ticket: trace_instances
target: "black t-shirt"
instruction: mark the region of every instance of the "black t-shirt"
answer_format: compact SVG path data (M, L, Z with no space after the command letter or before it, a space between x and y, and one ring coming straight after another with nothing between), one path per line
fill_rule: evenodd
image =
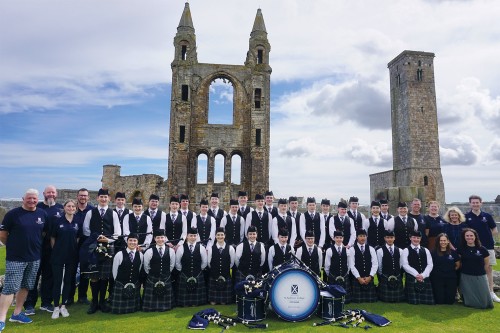
M458 250L461 257L462 264L461 269L462 273L469 275L478 276L486 274L484 266L485 267L484 258L489 257L489 253L487 249L483 246L479 247L475 247L465 246L465 248Z
M77 246L77 241L79 230L79 226L74 218L71 224L64 216L54 221L51 236L55 238L55 242L51 256L51 262L57 264L63 264L77 261L78 257Z
M37 208L35 211L28 211L20 207L8 211L1 225L0 230L9 232L6 247L6 261L31 262L41 259L42 239L42 234L46 226L47 216L45 211Z
M460 260L459 256L457 252L452 250L449 255L445 253L442 255L440 255L435 251L432 252L433 265L433 269L431 273L431 277L448 278L457 278L455 267L455 263Z

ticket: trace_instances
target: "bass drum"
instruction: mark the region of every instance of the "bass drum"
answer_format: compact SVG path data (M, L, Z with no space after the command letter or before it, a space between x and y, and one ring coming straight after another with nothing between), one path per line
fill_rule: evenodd
M319 297L320 293L317 281L312 275L295 264L292 263L279 266L269 272L267 282L270 289L269 297L273 311L283 320L294 322L306 320L315 312L319 302Z

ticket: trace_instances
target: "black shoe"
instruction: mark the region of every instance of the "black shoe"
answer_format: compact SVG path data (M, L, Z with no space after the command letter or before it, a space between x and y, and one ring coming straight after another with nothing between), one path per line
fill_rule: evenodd
M82 299L78 299L78 304L90 305L90 301L86 298L80 298Z
M89 309L87 310L87 314L93 314L97 312L99 308L99 306L97 304L93 303L91 303Z
M103 313L107 313L111 312L110 306L108 305L106 301L105 302L101 302L99 307L100 309Z
M70 306L74 304L74 300L72 299L68 299L65 305L68 306Z

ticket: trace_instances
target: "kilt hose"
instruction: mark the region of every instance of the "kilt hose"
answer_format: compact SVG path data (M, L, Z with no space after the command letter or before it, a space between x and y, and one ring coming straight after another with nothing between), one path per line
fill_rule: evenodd
M352 302L356 303L375 302L377 301L377 294L373 279L372 279L368 285L361 285L356 278L352 277L351 281L352 285L352 292L351 294Z
M193 306L202 305L207 303L207 293L204 278L203 271L196 277L197 282L194 290L188 290L188 286L187 281L189 277L181 272L179 278L178 289L177 306Z
M402 275L399 276L395 286L388 283L388 277L384 275L378 273L378 279L379 283L377 288L379 300L386 302L400 302L405 300L405 295L402 278Z
M406 274L405 293L408 304L424 304L433 305L435 304L432 287L431 283L429 278L424 279L423 286L423 290L416 290L416 286L418 282L411 274Z
M233 283L231 277L226 278L224 289L220 290L218 286L215 278L210 278L209 283L209 294L208 298L209 302L212 302L216 304L230 304L235 302L235 296L234 292Z
M171 281L169 277L165 279L156 278L148 276L145 284L142 303L142 311L147 312L152 312L156 311L160 312L164 311L169 310L173 307L172 302L172 285ZM154 285L159 281L165 282L165 295L156 295L154 292Z
M115 281L114 291L112 296L111 305L111 313L116 314L123 314L137 312L140 308L140 304L141 300L140 295L140 285L136 282L135 295L131 298L126 298L124 295L124 284L118 281Z
M330 274L328 276L328 284L334 285L338 285L342 286L345 290L346 291L345 298L345 304L352 302L352 289L349 274L344 275L344 282L336 281L337 276L334 276Z

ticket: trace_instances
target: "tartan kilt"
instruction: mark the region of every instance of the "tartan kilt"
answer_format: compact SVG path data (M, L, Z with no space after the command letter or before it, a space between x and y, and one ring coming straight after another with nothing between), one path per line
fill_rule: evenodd
M415 278L411 274L406 274L405 294L408 304L424 304L433 305L435 304L432 287L431 283L429 278L424 279L424 290L418 292L414 289L417 282Z
M231 277L226 278L226 282L224 290L218 290L216 280L215 278L211 277L209 281L209 293L208 298L209 302L212 302L218 304L229 304L234 303L235 297L233 285Z
M139 310L141 301L140 296L140 286L137 282L135 289L136 293L134 297L130 299L125 298L123 294L124 286L121 282L115 280L115 284L111 302L111 313L118 314L123 314L135 312Z
M107 280L111 278L112 274L113 258L109 258L107 257L103 260L98 262L97 268L97 272L91 273L89 274L89 278L92 279L100 279ZM114 257L115 253L113 244L109 244L108 249L108 254Z
M356 278L353 277L351 281L352 285L352 292L351 294L352 302L356 303L375 302L377 301L377 295L376 290L373 279L372 279L368 285L360 285Z
M147 312L159 311L158 312L169 310L173 307L172 304L172 284L170 278L165 279L155 278L148 276L145 284L143 296L143 300L142 311ZM157 281L162 281L165 283L165 287L166 291L165 295L159 296L154 294L154 286Z
M202 305L207 303L207 294L206 289L203 272L202 272L196 277L197 281L197 285L195 291L188 291L187 286L187 281L189 277L181 272L179 277L178 288L177 306L193 306Z
M405 294L402 279L402 275L399 276L398 284L396 288L394 288L388 284L388 278L382 274L378 274L378 279L379 283L377 288L378 292L378 296L381 301L386 302L400 302L405 300Z
M346 291L345 300L345 304L352 302L352 288L350 278L348 274L344 279L344 283L340 283L335 281L336 276L329 274L328 277L328 284L333 285L338 285L342 286L345 290Z

